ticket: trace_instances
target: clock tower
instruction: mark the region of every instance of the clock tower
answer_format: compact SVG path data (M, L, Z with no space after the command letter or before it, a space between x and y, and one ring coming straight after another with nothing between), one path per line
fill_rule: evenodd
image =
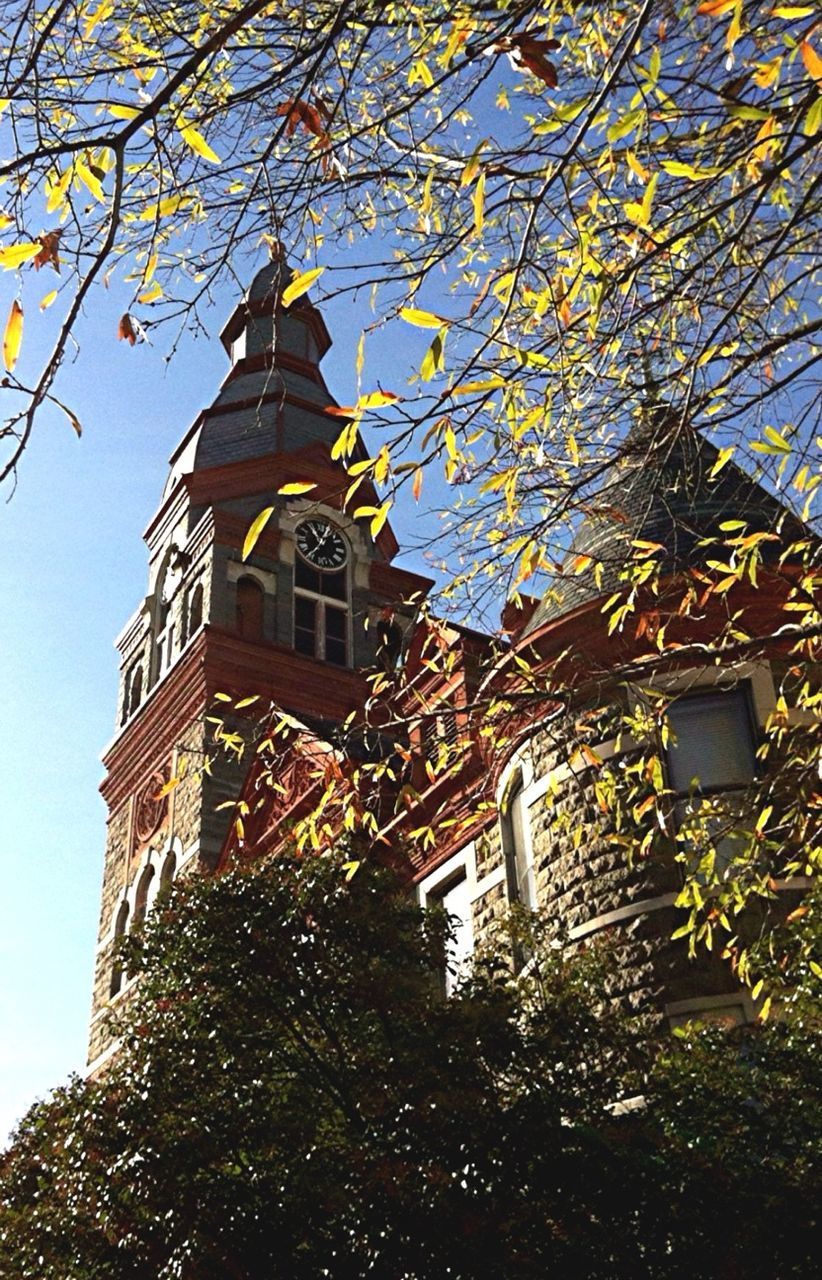
M109 811L96 961L89 1055L89 1070L99 1069L113 1050L105 1013L127 997L130 980L115 958L116 939L141 924L159 890L177 875L214 869L224 843L230 810L223 805L238 796L248 764L239 732L235 754L220 753L204 768L226 698L276 704L302 724L334 728L365 703L386 616L398 644L412 622L413 604L429 588L429 581L392 565L398 547L388 524L372 539L367 522L355 521L346 509L347 472L330 454L341 423L319 367L331 341L320 313L305 296L286 309L280 303L285 266L277 260L260 271L220 335L231 365L213 404L199 415L173 454L160 504L144 535L148 553L148 591L116 641L122 666L116 733L105 752L102 792ZM264 512L269 512L250 555L241 554L250 525Z

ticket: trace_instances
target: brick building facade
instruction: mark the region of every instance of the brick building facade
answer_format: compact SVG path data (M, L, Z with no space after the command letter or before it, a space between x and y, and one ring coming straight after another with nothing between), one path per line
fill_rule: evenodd
M293 818L317 800L324 758L343 772L364 760L389 762L374 803L382 849L393 849L424 903L441 902L460 920L453 971L517 900L546 913L572 945L608 929L616 940L615 990L635 1009L654 1009L674 1020L698 1009L745 1020L754 1007L723 963L689 964L682 943L671 943L682 870L665 840L655 841L653 856L631 861L601 797L602 770L622 768L642 746L609 721L608 708L624 709L650 681L685 707L676 730L679 747L660 748L670 777L691 767L687 750L699 750L703 769L715 772L715 791L741 794L754 776L757 736L776 707L782 648L766 641L720 663L699 659L700 640L721 630L731 607L737 628L755 637L772 635L773 612L791 589L791 570L770 557L766 591L745 585L689 614L681 614L682 574L693 570L709 540L731 515L751 529L796 534L796 521L731 463L717 472L715 450L694 436L667 439L664 429L627 443L620 464L605 480L601 515L580 530L575 563L592 565L543 600L508 609L506 641L424 617L418 611L432 583L391 563L399 549L387 523L374 539L349 508L378 501L365 480L347 508L347 471L331 454L341 425L319 367L330 340L319 312L304 298L285 310L278 304L281 266L275 262L259 273L221 335L232 365L214 404L201 413L175 452L158 512L147 529L148 594L120 634L121 675L117 733L106 753L103 792L109 811L89 1053L90 1070L98 1069L112 1050L105 1014L128 994L129 980L114 956L115 939L140 923L162 887L176 875L213 871L233 859L276 851ZM665 590L648 604L645 628L609 632L602 602L621 588L623 566L637 544L661 548L661 581L676 585L667 608ZM276 787L264 752L231 750L260 732L258 710L273 704L287 713L291 727L279 749ZM271 512L250 555L242 556L247 530L263 509ZM662 664L652 639L663 620L673 656ZM414 843L408 834L423 825L433 838ZM212 751L216 721L228 750Z

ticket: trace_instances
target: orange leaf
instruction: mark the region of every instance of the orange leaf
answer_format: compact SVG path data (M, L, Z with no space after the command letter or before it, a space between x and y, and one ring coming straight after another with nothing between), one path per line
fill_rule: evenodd
M127 340L131 346L135 345L137 339L137 335L133 325L131 316L125 312L120 319L118 327L118 340Z
M804 40L800 45L801 55L808 75L815 81L822 81L822 58L808 41Z
M698 6L697 13L718 17L735 8L736 0L704 0L704 2Z
M16 364L21 346L23 329L23 310L16 298L12 303L5 331L3 342L3 357L6 370L12 372Z
M423 479L423 470L418 466L415 471L412 486L412 493L415 501L419 502Z
M62 234L62 229L57 229L44 233L40 238L41 249L34 259L34 265L36 270L50 263L59 275L60 270L59 249L59 241Z

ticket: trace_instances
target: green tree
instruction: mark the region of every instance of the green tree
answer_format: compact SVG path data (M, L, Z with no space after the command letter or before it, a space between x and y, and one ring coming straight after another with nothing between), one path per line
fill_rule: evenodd
M673 1043L654 1068L651 1049L601 997L598 958L536 955L529 976L514 980L504 962L489 954L453 999L442 995L442 964L447 928L441 913L420 913L393 874L371 867L347 881L341 856L275 861L258 870L180 884L156 909L128 957L143 973L132 1005L119 1026L122 1048L102 1081L75 1081L28 1113L0 1167L0 1270L9 1275L66 1280L181 1276L233 1280L280 1276L676 1276L741 1274L784 1277L808 1272L819 1175L818 1054L808 1032L765 1028L736 1043L717 1033ZM640 1089L648 1095L646 1107L618 1106Z

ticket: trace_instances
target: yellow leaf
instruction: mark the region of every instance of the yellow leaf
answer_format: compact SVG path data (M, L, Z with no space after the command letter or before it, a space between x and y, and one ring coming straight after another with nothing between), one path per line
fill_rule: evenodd
M822 58L808 41L804 39L800 46L801 55L807 72L810 78L817 82L822 81Z
M162 289L156 280L150 287L138 296L139 303L147 304L162 296Z
M658 170L651 178L644 193L641 203L633 202L626 202L623 207L625 214L631 221L640 226L647 226L650 220L652 203L659 178Z
M0 98L0 115L7 108L10 103L11 99L7 98Z
M300 274L296 274L289 285L283 290L281 301L282 307L288 307L293 302L307 292L323 272L325 268L315 268Z
M775 448L779 453L789 454L792 450L791 444L782 437L772 426L766 425L763 431L765 437Z
M347 883L351 880L361 864L361 860L353 860L342 864L342 869L345 873L345 879Z
M715 17L720 16L731 10L735 7L736 0L703 0L705 1L697 7L697 13Z
M182 780L180 777L171 777L160 789L154 796L153 799L158 800L163 798L176 788Z
M498 375L486 380L475 381L459 385L452 390L452 395L466 395L484 392L494 390L505 385L505 379Z
M188 198L180 195L166 197L155 205L145 210L140 215L140 220L149 221L169 216L177 211L183 206L189 203Z
M108 112L114 117L126 120L132 120L140 114L138 109L126 106L122 104L108 104Z
M252 695L244 698L235 703L235 709L240 709L251 705L259 700L260 695Z
M389 510L393 504L390 499L383 502L372 518L370 525L370 533L372 538L376 539L386 522Z
M78 158L74 163L74 170L75 174L94 197L101 203L105 202L105 194L99 179L85 163Z
M486 175L484 170L480 175L475 188L473 199L474 223L475 232L479 236L481 235L484 227L484 203L486 180Z
M806 116L802 126L803 134L808 137L814 137L819 130L822 123L822 95L820 95L812 105Z
M52 305L58 295L58 290L54 289L44 296L39 305L39 309L43 311Z
M726 44L729 54L733 51L736 42L740 37L742 33L742 4L743 0L736 0L733 14L726 38Z
M379 390L359 397L355 408L358 411L383 407L396 402L401 398L398 394L388 391Z
M3 347L3 357L6 370L12 372L16 364L21 346L23 329L23 312L19 302L15 299L12 303L4 334Z
M772 16L788 19L798 18L812 16L816 11L814 6L806 5L793 6L791 5L776 6L772 11Z
M7 270L15 269L38 254L43 246L38 242L23 242L18 244L0 248L0 266Z
M650 177L650 171L645 168L638 159L632 150L628 149L626 152L626 159L629 167L632 171L643 183L647 183Z
M414 308L402 308L400 312L400 317L407 322L418 327L439 329L442 326L451 323L441 317L427 311Z
M316 483L310 482L290 482L279 488L277 492L281 495L297 495L306 493L312 491L317 487Z
M486 145L487 139L483 139L477 146L464 168L460 178L460 186L464 187L469 185L473 182L480 170L480 155L483 147Z
M249 528L244 541L241 556L241 558L244 562L250 554L257 542L264 528L274 511L274 507L269 507L261 511L254 520Z
M11 217L4 213L0 213L0 230L2 230L9 226L13 221Z
M776 57L768 63L759 64L756 71L753 76L754 83L760 88L764 89L773 86L778 82L782 61L782 57Z
M692 181L703 181L717 175L719 169L713 168L699 170L689 164L682 162L663 160L660 165L666 172L673 176L687 177Z
M709 478L712 479L720 472L730 459L736 446L726 446L720 450L716 461L713 466L710 473Z
M201 134L192 126L181 127L181 133L184 140L195 153L214 164L221 164L220 158L209 145Z
M427 381L431 380L438 370L444 369L444 346L447 333L447 325L439 329L423 359L420 369L420 376L422 380Z

